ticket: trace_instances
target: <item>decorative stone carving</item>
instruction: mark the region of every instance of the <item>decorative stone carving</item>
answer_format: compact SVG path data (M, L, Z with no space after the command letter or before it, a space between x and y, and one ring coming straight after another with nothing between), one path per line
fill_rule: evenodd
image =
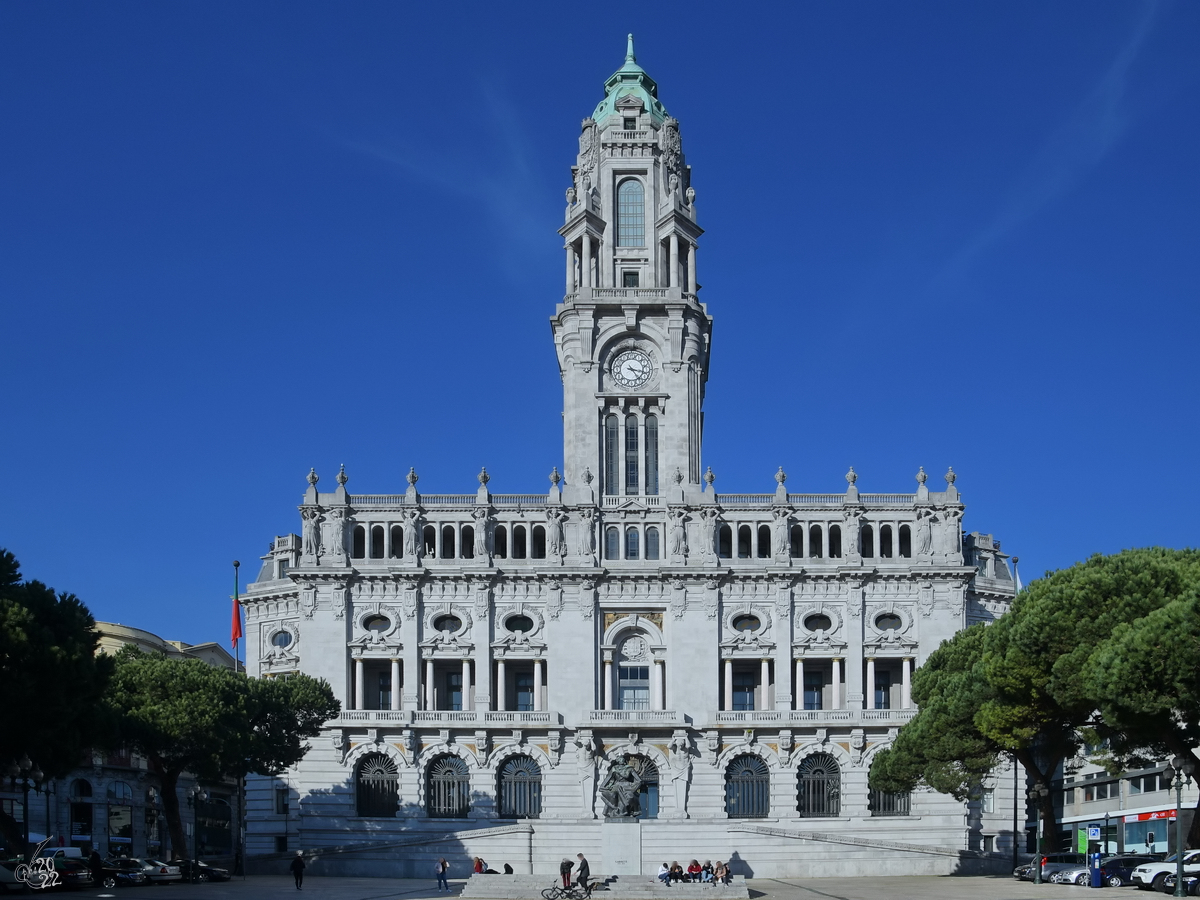
M705 613L708 618L716 618L719 610L720 586L720 581L716 578L710 578L705 582L704 605Z
M686 509L681 508L671 510L669 514L671 525L669 551L671 563L685 563L688 551L686 523L688 520L688 513ZM681 475L677 468L676 473Z
M706 563L716 559L716 548L715 543L716 525L719 514L717 509L708 508L700 511L701 557ZM709 469L706 480L713 474Z
M595 818L594 804L595 800L594 795L596 762L595 758L596 744L590 730L582 730L577 732L575 740L576 752L577 781L580 787L581 795L581 810L590 817Z
M493 544L492 537L492 530L493 526L490 514L487 509L478 509L472 512L472 516L475 521L473 545L473 552L476 559L491 562L491 553Z
M347 591L345 587L335 587L332 592L331 597L331 607L335 618L340 619L344 618L346 607L346 597Z
M415 617L418 605L417 590L417 583L409 582L402 585L401 592L401 605L405 617L410 619Z
M315 562L320 554L320 526L322 511L318 506L304 506L300 509L302 520L302 553L306 562Z
M599 789L599 793L605 805L604 814L605 818L636 818L640 813L639 793L643 781L638 771L631 765L629 755L624 755L611 765L606 779Z
M864 732L861 728L852 729L850 744L852 752L853 763L856 767L861 765L866 746L866 740Z
M786 563L790 559L791 547L789 521L790 523L790 511L785 509L775 509L773 513L774 521L772 527L772 533L773 555L776 563Z
M667 117L664 121L661 139L662 145L662 159L667 170L678 184L678 177L674 174L680 171L681 161L681 141L679 132L678 121L672 117ZM672 193L676 187L672 185Z
M587 621L593 618L594 611L596 582L589 578L585 578L580 582L579 602L578 600L580 616Z
M564 531L564 524L567 519L567 514L560 509L547 509L546 513L547 527L547 541L548 557L558 560L560 564L567 553L567 546Z
M303 614L307 618L312 618L315 612L317 603L315 587L306 587L300 591L300 603Z
M346 561L345 542L345 525L346 511L339 507L333 507L326 511L322 527L321 544L321 562L343 563Z
M670 770L669 775L674 793L675 806L674 818L688 818L687 805L688 793L691 777L692 764L690 740L686 730L676 729L668 745Z
M929 509L919 509L917 513L915 554L919 560L928 561L932 558L932 546L933 540L932 531L933 511Z
M563 589L561 583L554 578L547 582L546 597L546 609L551 619L558 619L563 607Z
M685 615L687 607L687 587L686 582L682 579L674 579L671 585L671 593L670 608L675 618L679 619Z
M581 561L587 564L595 564L594 548L595 534L595 510L591 508L583 508L578 511L579 521L577 525L576 542L577 554ZM590 471L586 475L590 480Z

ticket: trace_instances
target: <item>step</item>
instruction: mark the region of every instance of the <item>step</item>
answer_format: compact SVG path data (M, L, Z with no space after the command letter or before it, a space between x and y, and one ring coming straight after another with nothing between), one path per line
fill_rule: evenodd
M730 885L679 883L667 885L650 876L623 875L619 876L596 876L593 894L594 900L702 900L748 900L749 895L744 876L734 876ZM540 875L498 875L474 874L465 884L460 896L464 900L538 900L543 890L561 884L557 878Z

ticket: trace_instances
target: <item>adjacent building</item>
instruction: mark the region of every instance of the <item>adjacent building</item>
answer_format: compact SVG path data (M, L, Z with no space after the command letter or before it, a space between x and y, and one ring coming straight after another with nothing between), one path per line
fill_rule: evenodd
M702 419L714 320L700 290L698 198L676 120L666 110L655 82L636 61L631 38L624 64L604 83L604 97L582 124L559 233L564 247L564 290L549 319L563 384L564 447L547 490L495 494L484 470L468 493L423 492L412 469L399 493L352 493L344 469L327 491L314 470L299 508L299 532L276 537L245 597L248 671L264 678L304 672L328 680L343 706L301 764L281 777L249 779L247 857L270 861L301 848L322 850L318 865L329 872L428 876L439 855L458 867L468 855L550 876L562 858L586 851L595 873L654 872L664 858L732 860L736 873L765 876L838 874L863 868L899 873L958 871L1009 857L1017 828L1013 771L999 771L969 805L935 793L879 794L867 789L869 763L912 716L911 673L946 637L1007 610L1015 587L998 539L963 527L964 507L953 470L932 480L920 469L909 491L865 493L850 468L842 491L799 490L782 469L763 473L766 492L720 492L702 454ZM639 801L636 819L607 817L602 788L632 771Z

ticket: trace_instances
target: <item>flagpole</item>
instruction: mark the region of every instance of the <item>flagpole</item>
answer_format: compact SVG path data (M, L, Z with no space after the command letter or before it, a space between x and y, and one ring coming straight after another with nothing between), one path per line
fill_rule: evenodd
M241 868L241 874L244 882L245 878L244 845L244 814L245 810L244 789L244 774L239 772L238 781L238 804L237 857L234 869L234 875L238 874L238 868ZM237 559L233 563L235 579L235 601L234 608L240 624L239 570L241 564ZM241 670L239 641L234 643L235 655L235 674Z

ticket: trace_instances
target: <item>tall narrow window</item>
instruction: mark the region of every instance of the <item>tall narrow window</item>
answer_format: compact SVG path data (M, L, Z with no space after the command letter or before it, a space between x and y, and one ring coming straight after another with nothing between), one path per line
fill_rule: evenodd
M425 557L434 557L436 554L436 530L434 525L426 525L423 530L422 539Z
M822 704L824 684L824 673L819 672L804 672L804 688L803 704L804 710L822 710Z
M518 756L510 759L501 766L498 774L500 807L499 813L501 818L536 818L540 815L541 801L541 770L535 760L525 756Z
M617 495L619 491L619 476L618 472L619 460L619 423L616 415L608 415L605 420L605 494L610 495Z
M757 558L769 558L771 555L771 534L770 527L766 525L759 525L757 535Z
M899 528L899 555L903 558L911 558L912 554L911 545L911 531L910 526L906 524L902 524Z
M526 558L527 552L527 542L526 527L523 525L513 525L513 536L512 559L522 559Z
M465 762L454 756L445 755L435 758L428 769L427 796L426 808L430 817L465 817L469 809L469 773Z
M650 706L649 666L618 666L619 684L619 708L627 710L648 710Z
M401 525L392 525L390 530L391 534L391 541L390 554L392 558L401 558L403 550L403 530Z
M627 527L625 534L625 558L629 560L636 560L640 558L639 535L637 528L633 527Z
M615 527L608 527L605 533L605 559L610 560L615 560L620 558L620 535L619 530Z
M399 809L398 769L394 761L382 753L372 753L365 756L358 765L356 772L357 816L362 817L394 817Z
M628 415L625 421L625 493L636 495L639 489L639 462L638 421L636 416Z
M494 538L494 554L496 558L501 559L507 558L508 543L507 538L507 528L501 524L495 527Z
M743 559L751 558L751 529L749 525L740 525L738 531L738 558Z
M726 771L726 811L729 818L760 818L768 816L770 810L769 771L765 762L757 756L744 755L736 758L731 762Z
M794 558L799 558L803 557L803 548L804 526L798 524L792 526L790 533L790 555Z
M645 443L646 495L655 495L659 494L658 428L656 415L646 416L645 425L645 432L646 436Z
M634 756L629 759L631 765L641 778L642 784L639 790L639 820L658 818L659 800L659 776L658 769L651 760L643 756Z
M821 558L823 555L823 539L821 525L814 524L810 527L809 536L809 558Z
M442 549L441 558L446 559L451 559L455 558L455 529L452 525L447 525L442 528Z
M391 705L392 686L391 681L391 673L386 671L378 673L378 692L376 709L384 710L390 709Z
M879 532L879 556L882 558L893 558L893 536L892 525L880 525Z
M465 559L470 559L474 557L474 527L468 525L463 527L461 538L461 557Z
M862 554L864 558L873 558L875 555L874 540L874 532L872 526L868 525L864 525L861 530L861 538Z
M840 526L835 524L829 526L829 541L828 554L830 558L841 558L842 554Z
M751 670L735 670L733 674L733 710L738 711L753 711L755 707L755 695L757 684L757 678L755 672Z
M463 709L463 683L461 671L453 671L446 673L446 683L447 691L446 698L447 704L445 708L449 710L460 711Z
M514 673L515 707L517 711L533 711L534 683L532 670Z
M618 222L617 247L640 247L645 245L645 213L644 190L642 184L633 178L620 183L618 190Z
M725 524L720 526L718 533L718 556L722 558L732 558L732 529L730 525Z
M355 525L353 530L352 541L352 558L360 559L366 557L366 532L364 526L360 525Z
M373 525L371 531L370 557L376 559L380 559L384 558L385 531L383 525Z
M875 709L891 709L890 699L892 683L890 671L877 669L875 675Z
M659 530L656 526L651 526L646 529L645 552L645 558L648 560L658 560L660 557L660 537Z
M798 810L800 815L806 817L838 817L840 810L840 770L836 761L832 756L824 753L817 753L805 758L799 767L798 792Z
M536 559L544 559L546 556L546 535L545 528L540 525L534 525L532 529L532 542L530 557Z

